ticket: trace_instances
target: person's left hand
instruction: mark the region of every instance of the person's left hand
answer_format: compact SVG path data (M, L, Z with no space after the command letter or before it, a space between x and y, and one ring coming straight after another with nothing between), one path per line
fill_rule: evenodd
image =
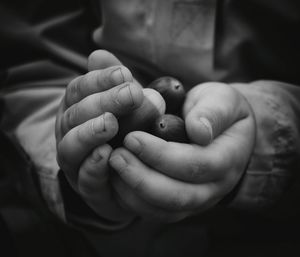
M112 179L113 187L119 198L119 202L130 211L144 217L157 218L164 221L173 222L198 213L212 207L225 197L237 184L246 168L254 146L256 128L252 109L244 97L236 90L227 84L217 83L205 83L195 87L188 93L183 110L187 133L191 141L190 144L168 142L145 132L137 131L129 133L124 140L124 147L115 150L111 155L110 164L117 173Z

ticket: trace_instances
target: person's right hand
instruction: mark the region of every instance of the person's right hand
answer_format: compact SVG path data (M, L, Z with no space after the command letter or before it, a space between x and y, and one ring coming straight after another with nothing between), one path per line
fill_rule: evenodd
M130 71L122 65L116 57L105 51L97 51L90 55L88 62L88 73L73 80L68 85L60 106L56 121L57 160L67 179L74 190L79 193L89 206L100 215L111 220L119 220L123 218L122 211L112 198L111 191L108 179L109 175L108 161L112 148L107 142L117 134L119 125L116 116L127 114L138 108L142 104L144 96L142 87L134 80Z

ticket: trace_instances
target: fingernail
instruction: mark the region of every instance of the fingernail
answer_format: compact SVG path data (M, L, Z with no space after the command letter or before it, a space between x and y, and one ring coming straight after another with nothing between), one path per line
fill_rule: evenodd
M153 89L147 88L146 87L143 91L144 94L147 99L148 100L155 106L160 114L164 114L166 109L166 103L165 101L159 92Z
M111 72L110 77L112 83L116 85L124 83L124 76L122 72L122 70L120 67L116 69Z
M113 156L112 158L110 158L109 162L112 167L117 170L123 169L126 164L127 164L125 160L122 156L118 155Z
M94 163L97 163L103 159L103 158L99 150L97 149L95 150L94 150L92 154L91 159Z
M96 119L93 119L92 122L92 130L94 135L101 133L105 131L105 119L104 115L106 114L104 114L102 115Z
M128 83L127 83L119 89L117 99L118 97L118 101L121 105L128 106L133 106L134 104L134 103L131 90L130 88L130 84Z
M213 132L211 124L207 118L202 117L198 120L202 123L206 129L209 135L209 143L211 143L213 139Z
M135 137L130 135L131 136L126 136L124 142L125 147L129 149L131 151L135 153L139 153L141 150L141 144L139 140Z

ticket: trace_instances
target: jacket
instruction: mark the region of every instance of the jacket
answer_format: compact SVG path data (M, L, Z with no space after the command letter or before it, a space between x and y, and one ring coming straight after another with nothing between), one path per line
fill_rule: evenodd
M299 39L294 36L300 25L300 4L295 0L284 1L250 0L241 2L236 0L223 1L211 0L190 1L186 0L176 1L172 0L160 1L133 0L127 1L116 0L92 1L56 1L32 0L30 4L17 1L3 1L0 6L0 24L1 41L0 56L4 60L1 64L1 97L4 102L3 117L1 126L3 130L14 134L35 165L39 180L38 185L49 209L64 221L68 219L58 176L59 168L56 161L54 130L55 115L66 86L71 79L86 72L86 59L90 52L100 47L113 52L145 84L162 75L171 75L181 80L188 89L199 83L209 81L221 81L231 83L249 83L252 93L247 100L257 103L254 107L255 115L261 119L256 147L248 169L234 199L230 204L230 209L259 211L263 208L266 215L285 217L295 216L299 210L297 203L298 192L297 175L299 151L299 110L300 78L298 70L300 60ZM189 256L202 254L208 245L206 213L201 220L192 218L173 226L149 223L139 220L129 229L114 233L107 231L92 231L79 222L77 226L82 228L82 232L102 256L110 256L113 251L126 253L130 256L161 256L186 254L190 252ZM194 241L180 239L182 244L172 244L174 235L186 233L205 242L194 251ZM225 216L225 225L227 218L232 222L232 215ZM173 245L181 245L182 249L178 249Z

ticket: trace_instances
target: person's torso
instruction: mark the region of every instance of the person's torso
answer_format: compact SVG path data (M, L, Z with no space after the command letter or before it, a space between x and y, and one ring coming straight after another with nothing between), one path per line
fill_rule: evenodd
M244 1L234 0L223 1L213 0L167 0L163 1L153 0L132 0L128 1L116 0L102 0L102 6L103 22L102 31L95 36L97 43L102 47L110 50L123 57L126 64L141 70L145 70L154 76L168 74L177 77L190 86L201 82L214 80L230 82L252 81L258 79L275 79L293 83L300 83L298 68L300 64L300 40L297 36L300 26L300 2L296 0L285 1L281 0L248 0Z

